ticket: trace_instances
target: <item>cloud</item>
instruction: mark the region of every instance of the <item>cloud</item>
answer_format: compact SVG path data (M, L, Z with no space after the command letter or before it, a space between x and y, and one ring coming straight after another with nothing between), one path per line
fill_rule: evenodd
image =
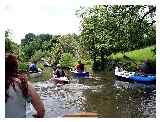
M15 38L14 42L20 43L20 39L23 38L25 34L31 32L36 34L43 33L57 34L74 33L79 33L80 19L75 15L75 11L81 7L79 6L91 6L99 4L103 4L107 3L106 0L4 0L0 0L0 19L1 17L0 27L4 32L7 28L13 30L13 35ZM113 4L113 0L112 0L112 4ZM117 1L119 0L114 0Z
M22 39L26 33L32 32L33 33L37 34L44 33L57 34L74 33L78 33L80 24L79 21L80 21L78 17L76 17L75 12L76 9L79 9L79 5L77 5L75 1L71 0L71 2L69 2L65 0L60 0L56 1L50 0L6 0L2 2L4 4L0 4L1 23L1 29L6 30L7 28L12 30L13 35L15 38L14 42L20 43L20 39Z

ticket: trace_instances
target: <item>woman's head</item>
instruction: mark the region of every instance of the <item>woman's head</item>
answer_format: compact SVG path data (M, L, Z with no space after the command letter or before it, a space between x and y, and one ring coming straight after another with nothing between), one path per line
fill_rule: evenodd
M17 57L15 55L7 53L5 56L5 73L7 77L12 77L16 75L18 71L17 70L18 66Z

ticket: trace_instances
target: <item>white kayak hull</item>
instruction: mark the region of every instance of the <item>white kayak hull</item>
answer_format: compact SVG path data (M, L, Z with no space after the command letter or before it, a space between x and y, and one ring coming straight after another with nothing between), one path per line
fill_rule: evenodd
M69 82L69 81L67 77L63 77L57 78L58 77L53 77L53 81L57 82L55 83L68 84Z
M29 73L29 77L32 78L40 77L42 74L42 72L38 72L36 73Z

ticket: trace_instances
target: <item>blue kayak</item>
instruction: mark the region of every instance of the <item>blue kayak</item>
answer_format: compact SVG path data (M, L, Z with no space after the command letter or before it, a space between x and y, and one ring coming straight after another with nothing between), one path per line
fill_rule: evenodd
M146 75L142 74L138 74L134 72L129 72L122 70L120 70L117 66L115 69L115 75L119 80L123 81L132 82L146 84L155 84L156 82L156 75L154 74L144 74Z
M89 72L82 72L72 71L70 72L74 73L74 76L79 77L89 77Z
M134 81L138 83L149 84L155 83L156 81L156 76L151 74L146 74L148 75L135 75L131 76L128 78L130 81Z

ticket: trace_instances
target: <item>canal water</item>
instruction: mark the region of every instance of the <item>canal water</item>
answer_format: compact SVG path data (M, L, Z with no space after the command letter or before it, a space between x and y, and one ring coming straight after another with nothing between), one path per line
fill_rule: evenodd
M156 85L149 85L137 84L119 81L114 77L113 72L99 72L94 74L94 78L83 78L79 79L73 78L71 79L70 84L62 85L56 85L51 81L42 81L34 84L34 85L42 100L45 106L46 111L45 116L46 118L61 117L65 115L75 114L81 112L96 112L100 118L144 118L148 117L151 118L156 117ZM31 117L35 112L32 106L28 104L27 109L27 117Z

